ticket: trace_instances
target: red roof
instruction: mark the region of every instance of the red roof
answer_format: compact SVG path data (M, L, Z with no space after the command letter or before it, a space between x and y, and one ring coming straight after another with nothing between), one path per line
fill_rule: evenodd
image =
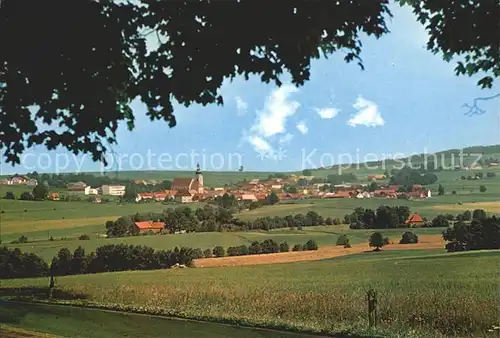
M135 224L138 228L142 230L155 229L163 229L165 226L166 225L162 222L156 222L144 221L142 222L135 222Z
M174 178L174 179L172 182L171 188L175 190L188 190L192 187L191 186L193 179L191 178Z
M393 189L377 189L379 190L375 190L374 193L376 195L380 195L384 194L385 195L389 195L396 194L396 191Z
M175 197L192 197L193 195L187 190L183 189L176 191Z
M417 223L424 222L424 221L420 215L419 214L415 214L411 216L406 222L407 224L412 223Z

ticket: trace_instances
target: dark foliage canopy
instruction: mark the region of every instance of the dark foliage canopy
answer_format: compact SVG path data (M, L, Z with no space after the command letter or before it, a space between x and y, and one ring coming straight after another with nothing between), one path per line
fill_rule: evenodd
M116 140L115 133L121 121L133 130L134 118L130 105L132 100L138 98L147 105L149 118L163 119L172 127L176 125L172 103L176 101L183 105L223 103L219 90L224 79L242 75L258 74L264 82L281 83L280 78L285 71L290 74L294 84L299 86L309 79L311 59L339 51L345 53L346 62L357 61L362 68L360 34L379 37L388 32L385 22L390 16L388 0L368 0L268 1L244 0L155 1L149 0L120 1L104 0L2 0L0 8L0 147L4 148L5 161L19 164L19 156L29 147L40 143L51 149L62 146L76 153L91 153L94 160L104 160L102 156ZM499 7L496 0L426 0L422 1L398 0L402 4L409 5L431 34L427 49L443 55L446 61L455 56L463 58L456 68L456 73L470 75L485 71L491 75L479 80L479 86L490 87L500 71L498 28ZM145 44L148 37L159 42L158 50L149 50Z

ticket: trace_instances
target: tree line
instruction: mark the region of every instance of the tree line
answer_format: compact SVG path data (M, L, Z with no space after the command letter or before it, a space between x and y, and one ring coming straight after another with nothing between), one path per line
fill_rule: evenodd
M405 167L401 169L395 169L391 170L391 175L389 183L393 185L399 185L408 187L414 185L429 185L437 182L438 178L434 173L428 171L423 167L419 170L412 169L409 167Z
M37 255L32 253L24 253L18 248L10 249L5 246L0 248L0 279L42 277L49 276L61 276L96 273L135 270L152 270L169 268L178 265L191 266L194 259L214 257L235 256L289 252L289 247L286 241L278 245L274 240L270 239L261 242L255 241L248 246L244 245L227 248L227 252L221 245L204 251L187 247L175 248L171 250L155 250L150 247L139 245L111 244L102 246L89 254L80 246L73 252L66 248L61 248L51 261L50 265ZM293 247L292 251L318 250L318 244L313 240L309 240L303 245L297 244Z
M268 239L261 242L253 241L249 246L243 245L238 246L228 247L227 252L227 256L242 256L247 255L268 254L282 252L290 252L290 247L286 241L279 244L275 241L271 239ZM297 244L293 246L292 251L307 251L318 250L318 244L313 240L309 240L304 244ZM219 253L224 251L218 251Z
M250 221L244 221L234 217L231 209L207 204L195 210L191 208L187 207L168 208L163 213L155 213L139 214L123 216L114 221L107 221L105 225L108 237L119 237L139 235L139 229L136 228L135 222L148 221L162 222L166 224L162 233L193 232L200 232L262 230L269 230L283 228L300 228L311 226L341 224L340 219L325 218L314 211L310 211L305 214L288 215L284 217L279 216L269 217L260 217Z
M32 253L23 253L19 248L11 249L6 247L0 248L0 278L4 279L11 278L20 278L41 277L50 275L59 276L131 270L151 270L168 268L176 264L182 264L189 266L196 257L195 249L184 247L180 248L176 247L172 250L155 250L147 246L118 244L108 244L100 247L89 254L80 246L73 252L66 248L62 248L52 260L50 266L40 257Z
M381 205L375 210L359 207L355 208L353 212L344 216L344 223L350 224L350 229L379 229L390 228L407 227L405 221L410 217L410 208L407 206L389 206Z
M494 216L488 218L484 215L480 218L473 218L471 222L467 223L463 221L459 221L453 224L453 226L446 229L442 234L443 239L449 242L445 245L448 252L466 251L473 250L500 249L500 219Z

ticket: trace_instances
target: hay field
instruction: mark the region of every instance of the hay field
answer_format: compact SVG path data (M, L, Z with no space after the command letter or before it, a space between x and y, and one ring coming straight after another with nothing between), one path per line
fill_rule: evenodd
M269 254L238 256L231 256L216 258L209 258L197 259L194 263L196 267L220 267L252 265L266 264L287 263L303 261L311 261L338 257L371 251L367 243L354 244L351 248L345 248L342 246L325 246L321 247L316 251L310 251L292 252ZM424 250L435 249L439 251L444 251L444 247L445 243L439 235L419 236L419 243L410 245L392 244L383 247L383 250ZM394 243L398 243L400 238L390 238Z
M439 210L441 212L448 212L457 213L462 212L466 210L470 210L471 212L475 209L482 209L491 214L500 214L500 201L492 201L488 202L464 203L460 205L456 204L441 204L430 207L435 210Z

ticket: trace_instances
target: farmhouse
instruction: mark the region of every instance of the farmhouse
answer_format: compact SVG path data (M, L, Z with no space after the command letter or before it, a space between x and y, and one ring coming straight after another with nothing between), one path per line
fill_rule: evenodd
M392 189L378 189L374 191L374 196L379 197L392 198L396 198L397 196L396 191Z
M202 194L204 193L204 189L203 176L201 171L199 165L197 165L197 169L195 173L195 178L174 178L172 185L172 190L179 191L183 190L192 191L195 193Z
M431 190L427 190L423 191L414 191L404 194L410 198L424 199L425 198L431 198L432 195Z
M144 222L135 222L136 231L140 233L145 233L150 231L155 233L159 233L160 232L164 229L165 225L163 222L162 222L142 221Z
M407 219L405 223L409 225L409 226L414 225L416 225L424 223L424 221L422 217L417 213L415 213Z
M193 194L189 191L185 189L183 190L177 190L175 196L175 201L182 203L189 203L193 202Z
M58 193L51 193L48 195L48 199L54 201L59 201L60 199L60 197Z
M103 195L116 196L121 196L125 195L125 186L123 185L103 185L101 188L102 193Z
M26 184L29 179L28 177L24 176L14 176L9 180L13 183L10 183L16 185L21 184Z
M70 196L79 195L90 195L91 189L92 188L85 183L83 182L78 182L76 183L70 184L67 186L68 192Z
M28 179L25 184L29 186L34 186L38 185L38 181L35 179Z

